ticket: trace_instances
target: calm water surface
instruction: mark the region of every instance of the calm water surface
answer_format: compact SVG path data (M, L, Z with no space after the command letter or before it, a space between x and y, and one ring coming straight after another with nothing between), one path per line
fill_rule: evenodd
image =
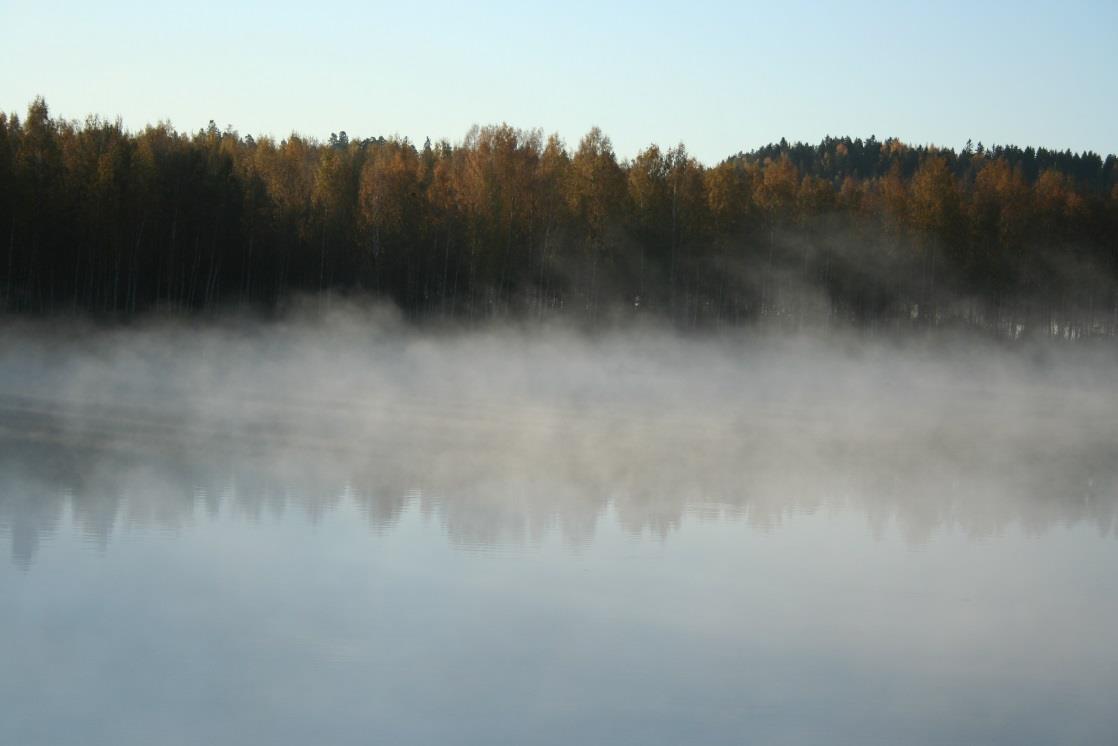
M1112 408L1083 393L1026 397L1034 405L951 389L956 405L866 407L867 398L828 389L752 398L728 414L717 385L708 399L652 416L621 403L592 407L586 391L496 405L491 401L392 397L392 403L333 409L318 422L284 425L291 398L238 410L236 427L214 414L186 416L132 395L108 400L21 391L0 402L0 536L9 556L0 562L0 742L14 744L499 744L503 743L734 744L1104 744L1118 740L1118 552ZM941 382L900 389L895 402L944 391ZM358 414L365 425L357 442L346 436Z

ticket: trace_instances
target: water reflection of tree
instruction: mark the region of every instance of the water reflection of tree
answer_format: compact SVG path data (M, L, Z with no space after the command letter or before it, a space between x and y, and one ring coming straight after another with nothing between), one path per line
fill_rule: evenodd
M346 503L355 504L376 533L390 531L408 510L419 510L440 524L454 546L532 545L555 533L574 546L590 542L608 510L625 531L665 539L688 517L743 521L757 530L771 530L796 515L838 506L860 510L876 534L896 529L910 542L927 542L937 531L951 527L975 538L996 535L1016 525L1028 532L1041 532L1057 524L1089 523L1103 535L1114 535L1118 521L1118 446L1088 428L1081 438L1063 444L1050 442L1042 432L992 432L977 449L966 422L898 437L886 427L865 428L849 421L759 420L751 424L691 421L670 420L555 422L545 428L509 429L506 422L432 431L393 424L394 436L356 440L314 425L262 448L255 438L227 434L208 446L203 437L179 444L118 436L109 441L88 440L79 428L30 439L8 434L0 456L0 524L10 535L13 559L19 567L29 567L43 537L55 532L67 508L77 529L103 548L123 526L178 529L224 510L256 522L294 509L312 523ZM321 447L335 437L336 447Z

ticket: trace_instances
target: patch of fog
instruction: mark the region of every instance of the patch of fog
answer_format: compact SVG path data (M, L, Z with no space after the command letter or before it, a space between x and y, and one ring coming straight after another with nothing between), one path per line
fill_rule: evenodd
M313 517L345 500L358 502L374 527L389 528L410 505L438 514L455 545L534 541L556 529L573 542L587 542L607 509L629 530L667 536L690 509L737 516L765 529L794 514L836 504L862 511L877 531L893 525L917 543L945 526L983 537L1015 524L1039 532L1056 523L1088 522L1112 536L1118 501L1118 399L1112 391L1118 356L1112 344L1010 344L969 336L885 338L856 333L778 335L756 330L688 336L657 327L635 326L587 333L559 326L413 327L384 310L334 310L265 324L233 318L200 324L166 321L113 329L61 322L12 322L0 331L0 526L31 548L68 505L89 533L104 542L120 522L173 526L229 500L250 516L296 502Z

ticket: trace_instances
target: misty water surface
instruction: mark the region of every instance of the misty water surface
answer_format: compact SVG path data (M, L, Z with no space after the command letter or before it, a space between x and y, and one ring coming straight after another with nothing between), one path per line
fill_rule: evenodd
M681 335L643 327L585 335L557 328L410 330L383 314L336 314L296 323L151 324L122 330L29 322L0 331L0 537L11 557L0 564L0 743L96 743L555 743L1111 743L1118 732L1118 404L1112 391L1117 355L1108 347L1003 345L971 338L894 341L866 336Z

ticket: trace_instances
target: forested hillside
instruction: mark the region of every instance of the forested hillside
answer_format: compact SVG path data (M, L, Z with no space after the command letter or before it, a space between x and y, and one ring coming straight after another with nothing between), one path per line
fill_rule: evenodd
M817 145L780 143L731 156L714 166L699 164L682 145L666 149L650 146L631 160L618 160L607 137L595 128L571 148L555 137L498 125L472 129L461 143L349 138L343 131L320 143L293 134L279 141L210 128L186 134L160 124L135 133L95 117L80 123L51 119L46 103L37 99L24 116L0 114L0 306L10 312L84 311L121 315L152 309L201 310L241 305L271 308L298 294L316 294L325 300L356 295L389 298L409 314L460 317L574 315L589 319L652 313L685 324L720 324L762 319L793 323L829 320L878 325L975 324L1009 333L1114 334L1118 324L1118 158L1088 153L968 144L962 151L877 139L828 138Z

